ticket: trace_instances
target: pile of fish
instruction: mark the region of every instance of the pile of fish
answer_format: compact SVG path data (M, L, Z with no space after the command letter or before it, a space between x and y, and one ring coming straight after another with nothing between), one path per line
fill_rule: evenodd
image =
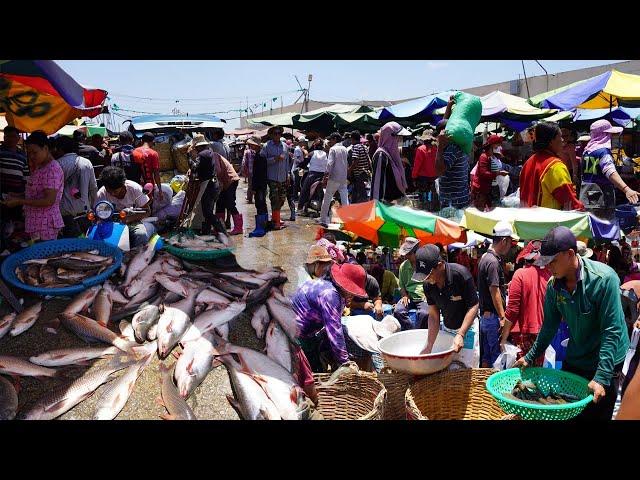
M92 251L57 254L44 258L27 260L15 269L16 276L23 283L34 287L55 288L62 288L77 284L90 277L97 276L113 264L113 258L99 255L97 250Z
M552 388L546 396L533 381L529 380L524 381L518 380L511 393L503 393L504 396L513 400L520 400L529 403L549 405L562 404L577 402L581 400L579 397L569 394L559 392L555 392Z
M281 287L288 279L279 267L263 272L221 272L188 263L166 253L157 253L152 244L144 248L126 254L118 283L117 276L101 285L90 288L75 296L52 323L44 326L53 333L60 325L85 341L102 345L49 351L27 358L0 356L0 373L14 377L26 376L60 379L61 385L48 391L28 408L17 411L16 391L10 381L0 381L0 418L43 419L57 418L92 395L101 385L108 383L98 402L94 419L113 419L120 413L132 392L137 379L156 354L162 361L172 354L178 358L172 370L161 362L160 402L167 410L166 419L196 419L186 400L216 366L226 365L235 397L227 398L243 419L302 419L308 416L309 402L293 376L294 340L296 336L296 318L289 299L282 294ZM266 343L265 353L229 343L229 323L238 317L247 318L245 311L251 314L251 323L257 336ZM8 314L0 320L0 338L7 333L13 336L23 333L35 324L42 308L42 303L36 303L19 314ZM72 381L65 380L68 368L91 365L96 359L110 359ZM72 255L58 260L78 260Z
M196 235L178 234L168 239L168 243L173 246L190 250L201 251L221 249L227 248L230 244L229 237L223 233L219 233L216 235Z

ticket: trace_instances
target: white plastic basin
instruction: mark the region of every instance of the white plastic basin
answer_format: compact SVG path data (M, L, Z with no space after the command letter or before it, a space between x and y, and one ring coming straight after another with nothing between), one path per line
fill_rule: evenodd
M428 329L415 329L396 333L380 341L379 348L388 366L395 370L417 375L431 374L446 368L452 363L455 352L452 348L454 335L440 330L431 354L419 354L426 345Z

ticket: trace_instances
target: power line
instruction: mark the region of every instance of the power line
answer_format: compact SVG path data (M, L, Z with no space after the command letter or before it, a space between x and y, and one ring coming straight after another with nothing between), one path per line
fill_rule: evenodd
M240 96L216 97L194 98L172 98L150 97L135 96L116 92L109 92L109 96L118 96L123 98L127 98L151 101L166 102L195 102L215 100L242 100L248 98L253 99L295 93L300 90L290 90L286 91L261 94L247 97L246 95Z

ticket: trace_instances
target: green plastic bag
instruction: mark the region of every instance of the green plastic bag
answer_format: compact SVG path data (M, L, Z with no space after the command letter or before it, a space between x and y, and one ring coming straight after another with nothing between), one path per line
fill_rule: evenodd
M450 117L447 122L445 131L450 137L453 142L460 146L463 151L467 154L471 154L473 142L474 132L480 120L482 112L482 105L479 97L460 91L454 95L455 100Z

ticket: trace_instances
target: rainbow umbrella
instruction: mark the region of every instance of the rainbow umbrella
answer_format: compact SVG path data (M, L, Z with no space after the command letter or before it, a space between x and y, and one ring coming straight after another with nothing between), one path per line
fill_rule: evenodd
M393 206L384 204L376 200L345 206L337 209L337 214L342 224L342 229L353 233L379 246L398 247L405 236L411 236L417 238L421 244L432 243L440 243L444 245L457 242L466 242L466 232L457 224L450 220L442 218L427 212L407 207Z
M74 119L81 117L94 117L103 112L103 104L107 96L107 91L99 89L88 89L81 86L54 62L49 60L10 60L0 62L0 111L5 111L8 124L14 126L24 132L32 132L36 130L42 130L50 136Z

